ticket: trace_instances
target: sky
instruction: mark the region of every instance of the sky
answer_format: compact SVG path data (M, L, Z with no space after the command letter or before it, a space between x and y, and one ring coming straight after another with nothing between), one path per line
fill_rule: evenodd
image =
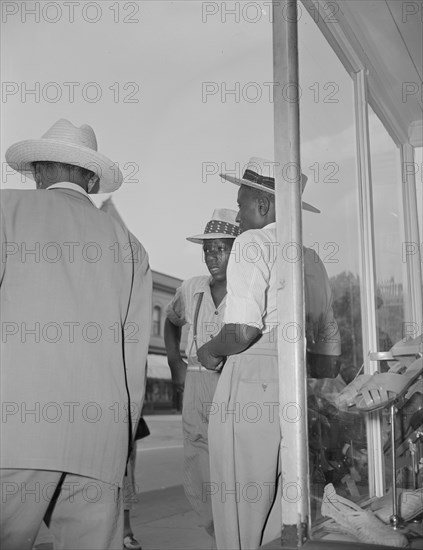
M96 132L100 152L119 164L126 181L113 197L116 206L127 225L147 249L152 269L184 279L207 272L199 246L186 241L187 236L201 233L215 208L236 208L237 186L222 180L218 173L228 171L241 175L250 156L273 159L272 44L270 2L236 2L167 1L158 0L137 2L2 2L2 76L1 133L2 187L32 188L34 183L8 171L3 159L7 147L20 140L40 137L59 118L68 118L74 125L90 124ZM302 169L309 179L303 198L321 209L321 215L303 213L304 243L317 249L330 276L347 269L358 273L358 218L353 91L351 79L307 13L300 7L299 33L301 104L301 141ZM375 200L375 230L378 240L378 279L402 278L399 250L386 235L400 234L395 225L399 221L397 149L374 114L370 120ZM99 206L108 195L95 197Z

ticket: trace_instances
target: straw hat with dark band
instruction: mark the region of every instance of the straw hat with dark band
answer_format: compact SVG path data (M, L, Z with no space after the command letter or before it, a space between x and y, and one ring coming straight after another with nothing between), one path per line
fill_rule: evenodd
M187 238L188 241L199 244L203 244L204 240L229 238L234 239L240 234L239 224L236 222L237 212L229 209L215 209L212 218L207 224L203 234L193 236Z
M12 168L33 178L32 164L37 161L46 161L63 163L81 167L94 172L100 178L99 193L108 193L116 190L121 186L123 179L120 169L109 159L97 151L97 140L93 129L89 125L75 126L69 121L65 119L60 119L39 139L24 140L14 144L6 152L6 161Z
M245 185L273 194L275 193L275 180L274 175L275 167L275 163L258 157L252 157L249 162L245 170L242 178L238 178L228 174L220 174L221 177L226 180L237 185ZM302 206L303 209L314 213L320 213L320 210L309 204L303 201ZM303 173L301 176L302 192L304 191L308 178Z

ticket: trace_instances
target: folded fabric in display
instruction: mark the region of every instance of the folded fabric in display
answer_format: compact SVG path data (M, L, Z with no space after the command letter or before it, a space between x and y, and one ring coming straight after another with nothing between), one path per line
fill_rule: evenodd
M335 490L333 484L327 484L324 490L323 500L321 510L322 516L331 517L341 527L344 532L352 536L362 542L370 544L376 544L403 548L408 545L407 539L404 535L381 522L372 512L361 509L358 505L338 495Z
M398 514L404 521L408 521L423 513L423 488L413 490L397 489L398 495ZM372 502L371 507L377 517L385 523L389 523L393 512L392 495L392 491L389 491L386 495Z

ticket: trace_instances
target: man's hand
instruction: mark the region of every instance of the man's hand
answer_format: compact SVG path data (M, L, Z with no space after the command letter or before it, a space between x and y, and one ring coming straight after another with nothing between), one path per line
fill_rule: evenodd
M186 375L187 367L187 363L181 359L178 362L173 364L171 372L172 374L172 383L175 390L179 393L183 393L184 389Z
M165 320L164 337L168 359L168 362L171 372L173 388L177 393L182 394L184 390L185 379L187 367L187 363L182 358L180 349L181 331L181 327L175 325L168 319Z
M204 344L203 346L199 348L197 355L198 359L202 365L206 368L210 370L216 370L224 358L225 357L217 357L211 354L208 348L208 344Z
M243 324L225 324L219 333L199 350L198 357L201 363L207 368L215 370L217 365L228 356L240 353L246 349L261 336L261 331L256 327Z

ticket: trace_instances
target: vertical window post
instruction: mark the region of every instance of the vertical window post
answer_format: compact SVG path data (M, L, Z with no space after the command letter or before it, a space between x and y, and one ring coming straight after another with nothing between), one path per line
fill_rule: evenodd
M419 331L419 327L423 327L422 276L421 259L420 255L421 251L421 242L419 234L417 202L414 149L410 144L403 144L401 147L401 159L404 220L404 234L405 238L402 244L402 260L406 265L406 273L409 292L407 293L408 303L406 303L406 312L405 319L411 320L415 325L409 329L415 328L416 332L414 335L413 330L408 330L408 335L418 336ZM403 336L407 335L403 331Z
M282 546L300 547L307 540L309 529L309 498L306 384L304 291L302 247L301 188L299 119L298 47L297 30L297 6L295 0L279 1L273 0L274 114L275 192L278 250L277 260L278 278L278 345L280 417L282 437L280 453L282 479L281 480L282 527L281 532ZM284 258L282 252L291 246L300 253L294 258ZM281 91L289 88L292 93L288 99Z

